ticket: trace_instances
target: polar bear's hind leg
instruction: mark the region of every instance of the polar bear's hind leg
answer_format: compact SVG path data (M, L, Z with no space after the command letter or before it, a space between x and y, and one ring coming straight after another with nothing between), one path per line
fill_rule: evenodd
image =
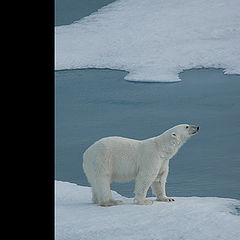
M98 202L97 193L96 189L92 186L92 202L95 204L99 203Z
M123 204L123 202L119 200L114 200L112 197L110 186L110 181L108 177L100 177L97 182L97 188L92 185L93 191L93 198L92 196L93 201L96 200L95 202L99 204L101 206L110 206L119 205Z

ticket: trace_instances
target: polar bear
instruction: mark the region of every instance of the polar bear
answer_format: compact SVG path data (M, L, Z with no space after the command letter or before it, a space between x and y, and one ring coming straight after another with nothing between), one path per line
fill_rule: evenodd
M122 204L122 201L118 201L113 199L111 194L110 185L112 181L121 182L127 182L135 179L135 187L134 191L135 195L134 202L137 204L141 204L148 205L154 202L146 199L146 195L149 188L151 186L153 194L157 196L156 201L165 201L170 202L175 200L166 196L165 187L169 166L169 161L177 152L184 143L192 136L198 132L199 127L197 126L186 124L181 124L169 129L158 136L143 140L138 140L114 136L100 139L88 148L83 155L83 168L88 180L92 187L92 201L102 206L109 206Z

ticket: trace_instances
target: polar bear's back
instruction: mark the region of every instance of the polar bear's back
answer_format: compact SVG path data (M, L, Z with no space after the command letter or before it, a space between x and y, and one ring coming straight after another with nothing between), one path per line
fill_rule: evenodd
M92 145L85 151L83 159L83 167L85 172L89 179L90 175L95 176L98 174L102 175L106 175L110 176L112 181L128 181L135 177L137 169L137 160L138 149L141 141L136 140L127 138L119 137L107 137L99 140Z

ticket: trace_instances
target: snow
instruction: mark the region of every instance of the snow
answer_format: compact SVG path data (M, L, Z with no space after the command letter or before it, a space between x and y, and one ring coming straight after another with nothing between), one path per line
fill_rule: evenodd
M161 240L167 239L176 240L183 239L190 240L223 239L236 240L240 239L240 217L236 209L240 207L240 200L212 197L175 197L176 201L171 203L155 201L153 205L147 206L133 204L133 199L123 197L117 193L113 191L113 198L125 201L124 205L120 205L111 207L102 207L91 203L91 189L68 182L55 181L55 240L94 240L98 239L111 240L119 239L127 240L144 240L148 239Z
M186 69L206 67L223 68L225 73L232 74L240 74L240 7L239 0L201 0L197 1L187 0L119 0L102 8L96 12L72 24L68 25L55 27L55 69L105 68L125 70L129 72L124 79L134 81L150 81L169 82L180 81L178 73Z

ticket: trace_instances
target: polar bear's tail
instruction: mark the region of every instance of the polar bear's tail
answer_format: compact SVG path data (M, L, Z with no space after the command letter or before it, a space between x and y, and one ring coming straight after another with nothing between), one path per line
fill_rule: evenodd
M86 175L89 182L90 184L90 180L88 176L90 174L88 174L90 170L89 168L89 164L87 160L87 150L86 150L83 155L83 168L85 175Z

